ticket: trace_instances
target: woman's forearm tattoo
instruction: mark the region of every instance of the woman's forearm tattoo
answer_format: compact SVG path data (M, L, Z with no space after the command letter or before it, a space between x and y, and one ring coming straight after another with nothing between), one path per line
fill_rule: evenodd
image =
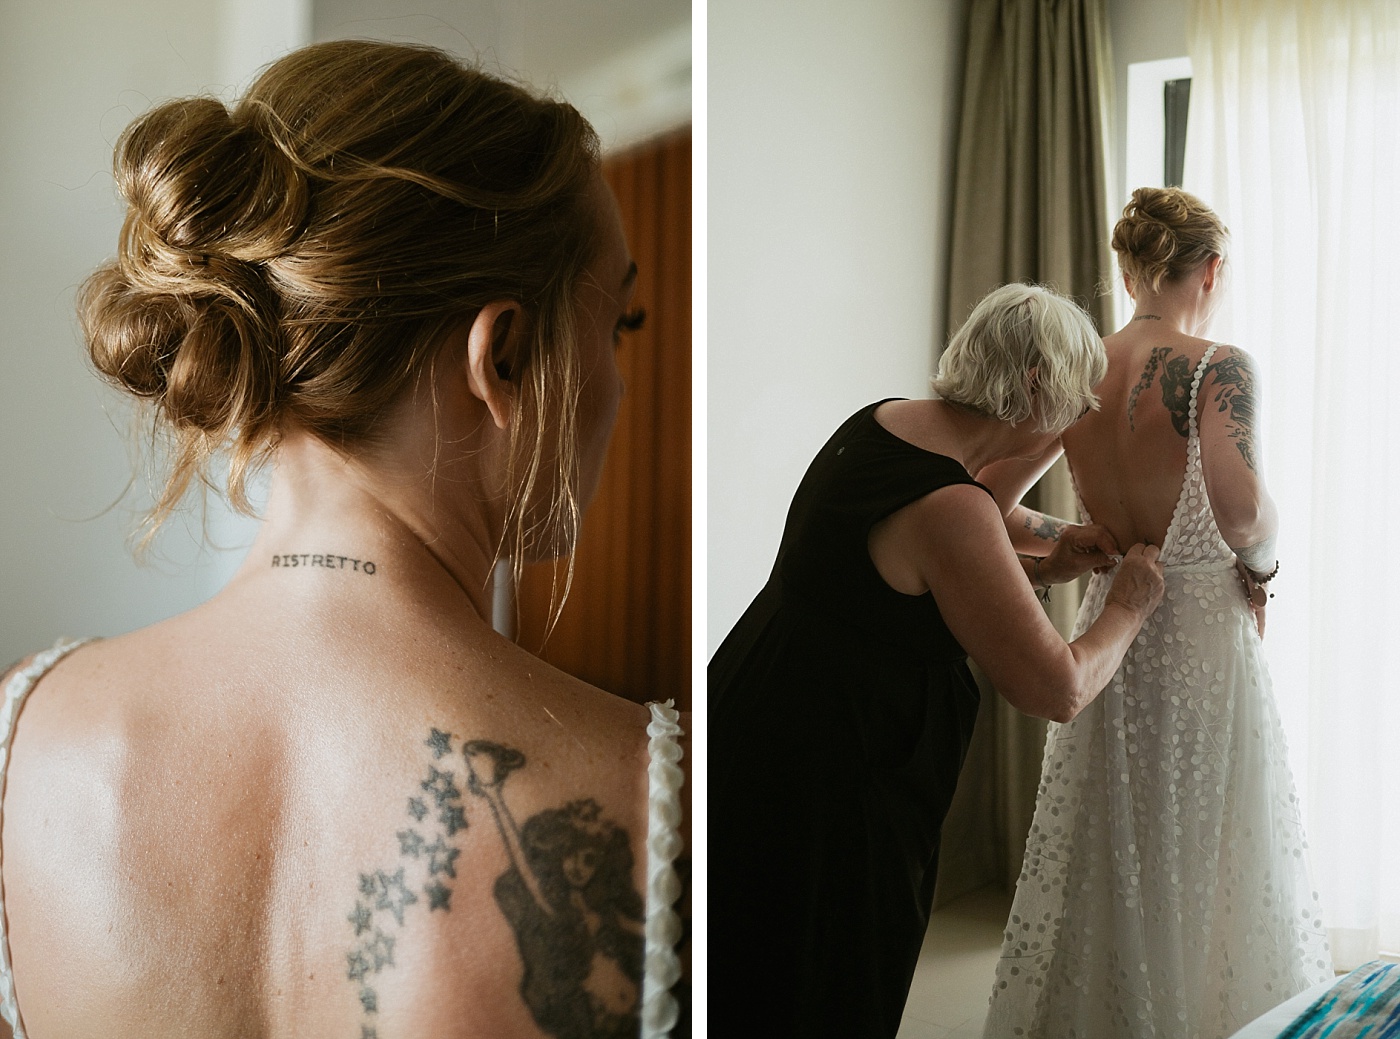
M354 943L346 958L346 978L353 984L362 1012L361 1039L379 1039L380 995L376 985L383 971L394 967L394 945L398 934L418 916L450 910L460 867L458 842L475 833L500 840L510 865L492 884L494 900L514 932L521 970L519 994L540 1030L559 1039L588 1036L633 1039L639 1030L644 948L644 903L632 881L633 859L628 832L605 817L598 802L588 797L538 812L518 825L504 794L508 778L528 764L521 751L486 739L456 741L452 734L433 727L423 745L431 752L425 776L406 800L406 826L395 833L399 851L392 868L359 873L357 898L347 918Z
M1027 509L1024 524L1024 528L1031 531L1035 537L1048 541L1057 541L1070 524L1066 521L1031 510Z

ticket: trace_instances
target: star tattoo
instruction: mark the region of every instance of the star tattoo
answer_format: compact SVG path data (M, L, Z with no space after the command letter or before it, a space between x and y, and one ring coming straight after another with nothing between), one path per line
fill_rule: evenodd
M397 924L402 925L406 906L418 902L418 897L404 886L404 870L401 866L392 876L381 869L376 876L378 892L375 908L389 911L395 917Z
M416 797L410 797L408 800L408 811L415 819L420 821L427 815L428 809L423 799Z
M429 777L420 784L422 789L432 794L439 807L451 800L460 800L461 796L460 792L453 780L453 773L439 770L430 765Z
M451 735L433 727L429 737L424 743L433 750L435 760L451 753L450 741Z
M446 911L450 911L450 905L451 889L447 887L438 881L434 881L424 887L424 891L428 898L429 902L428 908L430 912L440 908Z
M448 837L453 836L459 831L467 828L468 824L463 809L460 805L443 805L438 816L438 820L446 828Z
M352 981L358 981L371 971L370 961L362 950L357 949L347 954L347 978Z
M377 996L374 990L366 986L361 989L359 996L363 1008L366 1013L377 1013Z
M393 953L395 939L376 929L374 936L365 946L365 954L374 960L372 969L376 974L385 966L394 966Z
M445 873L450 877L456 878L454 862L460 853L458 849L447 844L440 834L434 844L426 846L425 851L429 857L428 870L430 876L440 873Z
M372 919L372 913L369 907L358 901L354 909L347 918L355 928L355 933L357 937L362 933L370 928Z
M397 831L396 836L399 841L401 854L416 858L420 856L425 844L423 837L415 831L410 829Z

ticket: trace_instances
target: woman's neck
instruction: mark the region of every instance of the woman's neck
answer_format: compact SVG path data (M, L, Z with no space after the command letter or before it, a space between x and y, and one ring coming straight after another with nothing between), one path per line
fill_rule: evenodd
M975 474L993 462L1020 457L1038 457L1048 445L1049 435L1035 430L1032 418L1013 424L980 414L968 408L940 399L931 400L935 422L946 431L948 449L941 451L957 459L969 473Z
M1135 311L1126 328L1160 331L1171 331L1194 337L1203 337L1207 332L1212 314L1202 294L1167 289L1156 293L1143 289L1134 297Z
M285 437L278 448L265 522L235 581L269 569L308 568L308 577L317 567L367 575L380 586L406 584L418 588L436 584L447 599L459 597L480 620L491 622L491 578L503 527L500 508L490 506L491 496L480 492L457 465L451 473L413 466L376 465L343 456L310 434L297 433Z

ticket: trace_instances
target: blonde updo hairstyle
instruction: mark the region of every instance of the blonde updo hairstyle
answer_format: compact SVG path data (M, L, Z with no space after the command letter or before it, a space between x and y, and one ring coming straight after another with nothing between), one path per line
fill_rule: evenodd
M1229 233L1216 214L1200 199L1178 188L1143 187L1135 190L1113 232L1111 243L1134 294L1144 288L1157 293L1164 282L1175 281L1198 268L1213 256L1225 257Z
M209 484L208 464L219 451L228 451L227 495L236 508L247 513L246 478L276 447L281 429L298 426L346 453L371 446L385 413L427 368L447 331L496 299L519 301L527 318L526 342L509 375L518 390L507 477L508 513L505 550L516 557L569 550L578 524L576 405L581 377L574 321L576 285L597 241L588 190L599 164L597 135L573 107L529 93L428 47L339 40L307 47L272 63L232 110L208 97L165 102L138 118L122 135L113 160L117 185L128 207L116 258L92 274L80 292L79 311L92 363L105 378L152 405L153 421L171 440L170 472L148 521L148 539L197 479Z
M1046 288L1027 284L1011 284L992 290L978 304L944 350L931 388L943 399L1005 422L1016 424L1031 417L1039 406L1036 430L1059 433L1079 419L1087 408L1098 408L1098 398L1093 391L1106 372L1108 358L1090 317L1071 301Z

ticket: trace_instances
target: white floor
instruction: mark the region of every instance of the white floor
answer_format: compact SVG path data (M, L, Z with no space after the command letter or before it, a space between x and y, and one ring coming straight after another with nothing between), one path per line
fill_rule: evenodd
M932 916L897 1039L981 1039L1003 931L1010 909L1011 895L993 886L969 894L936 911Z

